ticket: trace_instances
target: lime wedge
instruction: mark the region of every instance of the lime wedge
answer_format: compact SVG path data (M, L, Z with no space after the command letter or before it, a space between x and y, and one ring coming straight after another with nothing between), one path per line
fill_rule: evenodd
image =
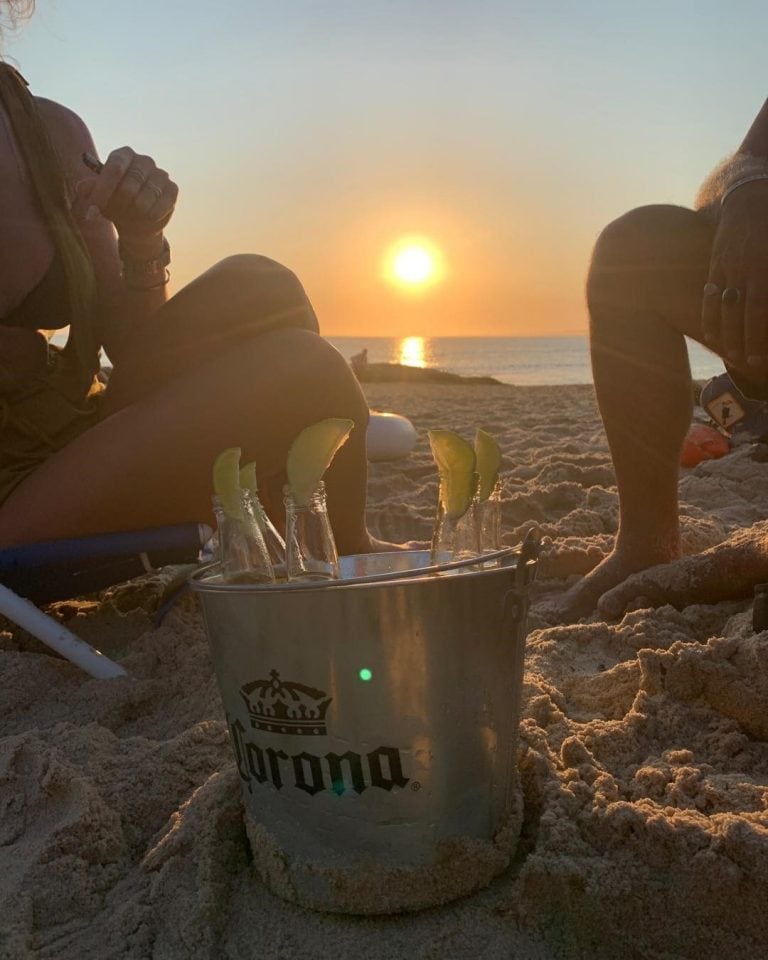
M213 470L213 484L214 492L219 499L226 514L236 519L242 518L239 471L239 464L242 448L236 447L226 449L219 454L214 463Z
M441 495L442 505L446 515L452 519L458 519L466 513L474 496L476 484L475 470L476 464L476 456L473 447L455 432L446 430L429 430L428 436L441 481Z
M343 418L328 418L305 428L295 439L289 450L286 467L287 482L298 505L306 505L339 449L346 441L354 426L354 420Z
M478 496L480 500L487 500L492 492L498 479L502 458L501 450L497 440L489 433L479 428L476 432L474 447L476 455L477 469L479 477Z
M258 494L258 487L256 475L256 465L255 461L251 461L239 469L239 486L243 489L249 491L255 498Z

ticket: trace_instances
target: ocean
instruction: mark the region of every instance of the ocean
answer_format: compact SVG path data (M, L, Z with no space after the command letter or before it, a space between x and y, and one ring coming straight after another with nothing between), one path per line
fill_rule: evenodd
M520 385L559 385L592 383L587 336L486 338L480 337L410 337L331 337L327 338L347 359L367 348L369 362L390 362L422 367L431 367L466 376L491 376L505 383ZM693 379L705 380L724 371L723 361L693 341L687 340ZM62 345L66 340L66 331L57 331L52 338L53 344Z
M347 359L367 348L369 362L394 362L415 366L435 368L467 376L492 376L503 382L519 385L558 385L592 383L588 346L588 337L578 336L539 338L531 337L482 338L478 337L328 337L330 341ZM687 341L693 379L704 380L724 371L723 361L693 341Z

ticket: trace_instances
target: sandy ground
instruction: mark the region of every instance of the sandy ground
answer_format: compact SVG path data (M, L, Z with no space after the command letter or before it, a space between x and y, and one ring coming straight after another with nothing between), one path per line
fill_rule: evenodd
M146 960L308 960L317 956L465 960L577 958L763 958L768 948L768 634L753 635L748 602L635 611L619 622L548 627L536 605L565 587L607 552L617 523L613 474L590 387L545 388L373 385L365 388L372 408L406 413L420 431L417 449L407 460L372 467L369 516L374 532L391 539L424 538L430 533L437 487L425 429L443 426L471 435L478 424L498 435L506 456L505 535L513 544L534 520L545 533L545 548L531 612L518 760L526 806L521 840L513 866L484 891L452 904L417 914L368 919L311 913L271 895L254 876L244 827L239 787L200 616L192 598L182 602L157 630L146 613L163 589L163 576L112 592L100 601L57 605L70 627L127 667L128 679L95 682L8 624L0 635L0 957L7 960L85 958ZM684 473L681 483L687 549L699 550L768 515L767 466L745 448Z

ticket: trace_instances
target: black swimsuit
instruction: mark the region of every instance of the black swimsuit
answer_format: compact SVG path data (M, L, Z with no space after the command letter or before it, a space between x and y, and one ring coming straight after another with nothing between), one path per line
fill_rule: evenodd
M0 318L0 325L19 328L34 329L60 329L67 325L67 320L61 321L62 310L61 305L66 302L67 292L66 277L59 257L55 255L47 271L35 287L4 318Z
M53 377L31 384L18 395L0 398L0 504L4 501L10 492L49 457L96 423L99 418L99 394L92 389L86 397L74 398L56 387L55 372L66 360L60 349L49 345L49 372L53 370ZM67 325L67 282L60 258L56 255L39 283L0 322L1 326L34 330L61 329Z

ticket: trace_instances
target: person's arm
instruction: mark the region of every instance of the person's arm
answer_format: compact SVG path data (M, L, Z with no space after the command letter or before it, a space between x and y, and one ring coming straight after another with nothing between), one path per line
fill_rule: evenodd
M38 104L62 163L71 194L74 198L73 213L93 263L97 286L96 322L102 342L112 362L118 361L123 345L137 322L153 314L169 297L164 269L142 277L141 266L162 257L164 250L163 229L171 217L178 192L176 185L147 157L139 157L127 147L113 152L98 175L89 169L83 161L83 154L97 155L90 131L78 116L61 105L38 98ZM133 163L155 187L140 194L143 184L125 174Z
M766 100L747 133L739 148L738 153L751 155L768 159L768 100Z
M712 248L708 278L702 297L702 330L706 343L746 376L763 381L768 375L768 191L768 101L766 101L753 122L737 152L714 171L699 191L696 207L717 224Z
M702 212L713 222L719 222L722 215L722 206L724 199L728 199L731 193L751 188L754 183L760 185L764 177L768 177L768 99L755 118L737 151L720 162L707 177L699 189L693 207Z

